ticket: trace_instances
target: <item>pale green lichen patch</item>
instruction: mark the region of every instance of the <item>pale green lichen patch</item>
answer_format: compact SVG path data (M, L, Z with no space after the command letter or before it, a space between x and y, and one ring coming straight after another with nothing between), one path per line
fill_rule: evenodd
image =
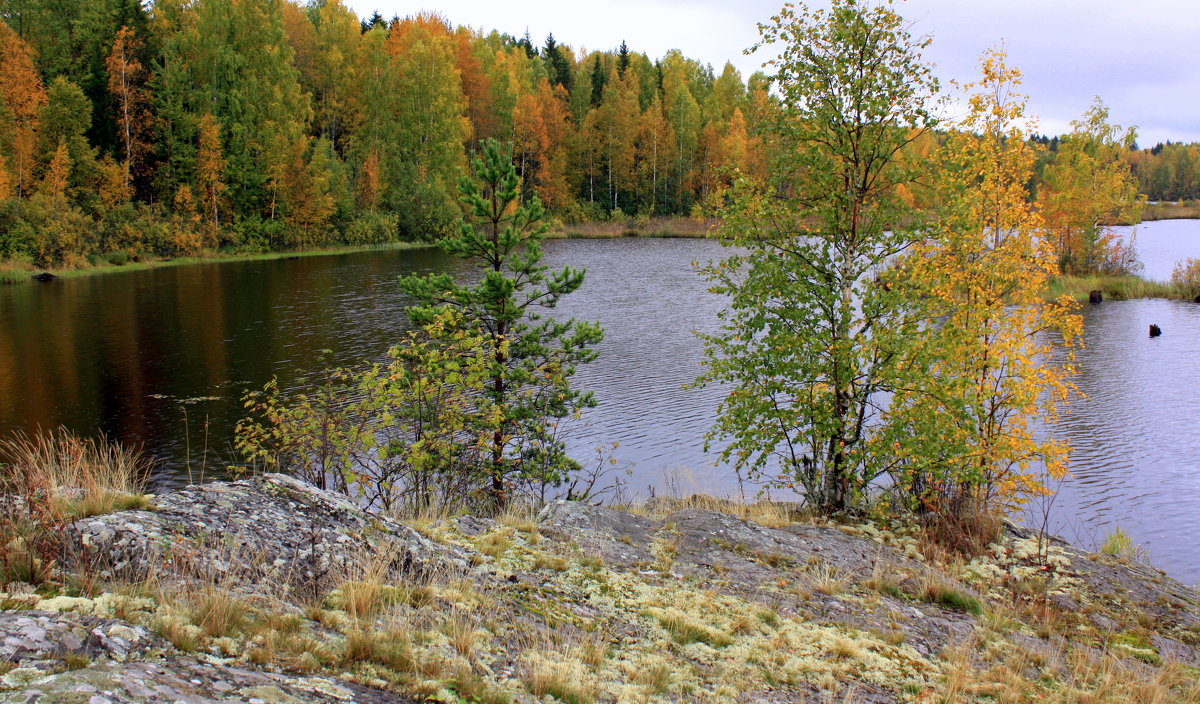
M1170 662L1200 654L1194 593L1135 566L1086 559L1069 547L1012 535L973 560L942 560L911 529L793 523L777 506L751 523L749 512L717 514L695 499L650 518L576 504L554 504L538 517L515 511L497 518L421 519L420 532L374 516L313 489L273 480L165 497L153 520L137 519L160 534L171 534L173 515L187 515L186 527L242 501L266 508L262 559L282 560L280 569L310 570L278 582L261 578L270 570L239 571L253 557L236 553L216 524L170 543L175 553L138 556L142 568L163 557L155 580L107 586L91 597L63 584L60 595L34 593L27 587L0 597L6 607L40 611L0 611L18 657L0 684L8 692L36 687L45 702L63 701L57 686L110 687L114 672L135 673L152 687L159 667L186 668L197 689L250 692L261 702L358 702L392 701L616 703L758 701L781 704L862 691L864 701L1105 701L1127 701L1135 684L1168 694L1145 701L1184 702L1196 672ZM128 517L88 519L94 546L147 546ZM275 545L287 520L302 527L328 518L332 526L318 546ZM256 531L254 515L243 508L234 515L238 535Z

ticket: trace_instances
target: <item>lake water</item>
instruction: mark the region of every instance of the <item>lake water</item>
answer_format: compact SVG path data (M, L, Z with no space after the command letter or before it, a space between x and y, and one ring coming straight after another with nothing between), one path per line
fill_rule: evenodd
M287 389L324 364L345 364L382 357L406 324L397 275L438 269L469 273L437 250L387 250L320 257L191 265L0 288L0 432L63 425L84 434L106 433L111 439L142 444L161 464L154 488L163 489L214 476L234 457L229 447L233 426L243 413L240 397L276 375ZM1149 549L1156 565L1193 584L1200 577L1200 407L1195 388L1200 347L1200 304L1156 300L1106 303L1084 309L1086 349L1079 353L1081 398L1074 401L1058 430L1073 442L1072 474L1049 509L1051 528L1074 542L1092 544L1118 524ZM600 358L577 374L578 386L595 390L598 402L569 432L572 454L587 464L595 447L619 441L615 454L630 491L645 496L652 490L736 494L736 476L703 451L703 435L712 423L720 389L685 389L697 374L703 349L692 331L713 331L722 300L709 293L691 263L723 255L719 244L703 239L552 240L545 244L547 264L587 267L585 286L560 304L562 314L601 322L607 331ZM1139 226L1137 240L1148 278L1167 279L1177 258L1200 255L1200 221L1163 221ZM1159 323L1165 334L1151 341L1146 334L1149 323Z

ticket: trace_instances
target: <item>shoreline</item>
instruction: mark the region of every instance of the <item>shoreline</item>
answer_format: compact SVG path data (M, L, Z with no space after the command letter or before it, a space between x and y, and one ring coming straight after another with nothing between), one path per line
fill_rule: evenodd
M369 251L379 251L420 249L435 246L431 243L417 242L391 242L377 245L352 245L302 250L284 250L268 252L238 253L212 252L194 256L169 258L154 258L117 265L108 263L63 270L35 267L26 269L10 262L0 262L0 285L33 282L35 276L41 273L48 273L57 278L70 279L105 274L139 271L180 266L247 261L262 261L294 258L327 256ZM23 280L15 280L11 278L15 271L26 275Z
M0 678L0 696L47 701L97 689L131 704L162 704L186 694L200 700L218 690L272 696L229 701L289 701L297 704L443 701L612 703L617 702L716 701L816 702L832 691L840 702L865 691L872 702L993 701L990 693L1007 687L1013 701L1038 701L1071 691L1090 701L1194 701L1200 662L1200 593L1128 555L1088 551L1007 525L988 550L968 562L935 549L921 534L864 523L835 524L808 517L789 503L740 504L699 496L618 509L564 501L489 516L447 514L412 517L380 515L290 477L269 474L231 482L210 483L147 499L145 505L79 518L64 538L65 559L38 589L26 583L8 585L0 609L0 652L17 665ZM288 528L307 525L301 542Z
M1088 301L1090 291L1101 291L1105 300L1129 300L1150 298L1172 300L1193 300L1192 294L1181 286L1171 282L1149 280L1135 275L1093 275L1089 276L1057 276L1052 278L1044 295L1046 301L1054 300L1063 295L1067 295L1080 302Z
M437 246L431 242L408 242L398 241L372 245L344 245L311 249L245 253L209 252L193 256L169 258L152 258L120 264L103 263L71 269L59 269L36 267L10 261L0 261L0 285L33 283L36 275L47 273L57 278L72 278L188 265L248 261L262 261L291 258L336 255L372 251L420 249ZM685 238L704 239L715 220L709 219L697 220L692 218L657 218L646 221L590 222L553 226L544 239L616 239L630 237L661 238Z
M284 250L268 252L238 253L209 252L194 256L136 261L118 265L106 263L65 270L38 268L12 262L0 262L0 286L35 282L34 277L42 273L65 279L187 265L327 256L373 251L421 249L437 246L431 242L391 242L377 245L345 245L302 250ZM612 239L633 238L706 239L717 220L709 218L673 217L616 221L600 221L553 225L544 239ZM1052 278L1044 295L1045 301L1054 300L1065 294L1080 302L1087 301L1091 291L1100 290L1107 300L1128 300L1144 298L1157 298L1171 300L1193 300L1190 292L1171 282L1150 280L1136 275L1092 275L1088 276L1057 276ZM1200 205L1154 204L1158 209L1148 213L1139 224L1167 219L1186 219L1200 217Z

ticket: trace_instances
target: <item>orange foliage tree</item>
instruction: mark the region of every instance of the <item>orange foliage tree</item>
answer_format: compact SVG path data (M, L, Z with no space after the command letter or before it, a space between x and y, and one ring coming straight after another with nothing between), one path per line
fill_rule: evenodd
M3 170L7 172L11 190L19 197L27 197L33 186L34 157L42 106L47 102L47 95L33 61L32 52L19 36L4 23L0 22L0 81L0 102L6 109L0 111L0 158L8 163Z
M123 158L122 164L126 186L130 183L133 173L143 171L145 158L151 149L150 138L151 123L145 86L146 70L136 56L141 48L141 43L131 28L123 27L117 34L111 51L106 60L109 93L113 96L120 144Z

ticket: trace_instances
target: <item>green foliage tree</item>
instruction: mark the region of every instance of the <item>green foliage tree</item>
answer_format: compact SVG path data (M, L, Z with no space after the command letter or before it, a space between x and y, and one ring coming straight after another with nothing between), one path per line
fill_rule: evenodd
M248 461L275 471L285 470L322 488L342 492L383 510L465 507L484 481L481 469L496 415L491 413L482 391L490 376L489 358L483 352L485 338L481 332L463 327L456 311L442 310L421 327L406 333L401 344L390 350L388 363L371 365L362 370L336 369L327 371L311 391L286 396L274 379L262 391L246 395L244 406L253 414L238 423L235 445Z
M492 433L487 464L492 502L500 506L509 499L511 482L529 480L558 483L580 466L566 454L563 441L557 436L558 423L595 404L592 394L570 386L577 365L592 361L598 355L593 348L604 336L598 324L542 316L537 310L553 308L562 297L579 289L586 272L568 266L550 273L541 263L544 209L536 195L522 204L519 179L508 152L495 140L487 140L473 164L474 177L462 176L458 188L472 220L462 222L459 234L437 241L442 250L477 264L483 277L473 285L459 284L447 273L401 278L401 287L418 302L408 310L414 323L425 324L446 307L460 312L463 324L483 335L483 349L490 362L484 397L499 416Z
M896 367L905 358L909 337L917 322L903 292L888 284L887 264L916 241L912 209L896 193L919 174L899 156L908 143L935 123L926 106L937 85L920 55L928 40L911 38L891 4L836 0L828 11L786 8L761 27L762 45L780 45L773 81L782 99L780 118L771 128L781 146L774 183L765 187L740 179L735 185L719 232L723 242L746 250L705 268L715 291L731 297L721 332L706 338L707 368L699 383L725 383L731 388L708 439L730 441L721 454L740 468L762 476L777 461L779 475L766 477L772 484L802 488L808 503L825 514L851 509L865 486L887 470L888 427L877 422Z

